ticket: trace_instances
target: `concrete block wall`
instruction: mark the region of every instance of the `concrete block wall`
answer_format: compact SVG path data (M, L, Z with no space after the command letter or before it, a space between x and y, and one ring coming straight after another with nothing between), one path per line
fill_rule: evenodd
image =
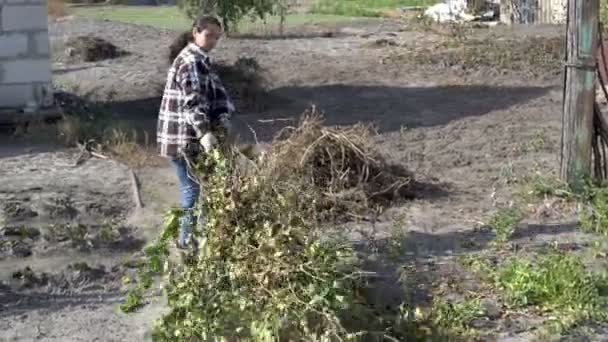
M50 47L48 31L48 21L46 0L0 0L0 109L15 109L30 112L51 107L53 103L53 96L51 79L52 75L52 69L50 57Z

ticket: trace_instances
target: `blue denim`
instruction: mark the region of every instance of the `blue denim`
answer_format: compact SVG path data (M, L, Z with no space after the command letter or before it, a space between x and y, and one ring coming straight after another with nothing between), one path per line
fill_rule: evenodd
M197 179L189 171L187 163L183 157L179 157L171 160L171 162L177 174L181 196L181 205L184 213L180 220L179 244L181 248L186 248L188 244L189 236L192 230L192 227L196 225L196 218L194 214L194 210L200 194L200 185L193 179ZM196 241L193 236L192 239L196 248Z

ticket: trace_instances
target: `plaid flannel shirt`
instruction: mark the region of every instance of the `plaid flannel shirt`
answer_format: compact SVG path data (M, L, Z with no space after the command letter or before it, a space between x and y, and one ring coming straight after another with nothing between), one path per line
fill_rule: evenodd
M191 152L191 145L198 149L198 140L208 131L222 128L224 123L230 120L235 108L219 78L211 66L209 58L204 51L191 42L180 53L174 61L168 73L159 113L157 132L157 148L160 156L172 158L178 157L182 152Z

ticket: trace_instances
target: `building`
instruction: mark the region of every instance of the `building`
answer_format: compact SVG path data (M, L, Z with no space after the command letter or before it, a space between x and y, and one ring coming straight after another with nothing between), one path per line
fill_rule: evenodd
M567 0L500 0L500 21L507 24L564 24L566 21L567 5Z
M0 0L0 122L13 121L22 117L26 117L30 114L36 115L47 111L52 112L53 102L52 79L52 68L50 56L50 49L46 0Z

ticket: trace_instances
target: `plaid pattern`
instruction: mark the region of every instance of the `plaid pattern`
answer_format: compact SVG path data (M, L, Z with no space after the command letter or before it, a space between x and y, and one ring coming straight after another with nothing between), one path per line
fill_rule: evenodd
M157 149L160 156L174 158L183 152L188 153L198 148L198 140L208 131L222 128L230 120L235 108L218 76L211 66L209 56L195 44L191 43L180 52L174 61L168 73L159 113L157 132Z

